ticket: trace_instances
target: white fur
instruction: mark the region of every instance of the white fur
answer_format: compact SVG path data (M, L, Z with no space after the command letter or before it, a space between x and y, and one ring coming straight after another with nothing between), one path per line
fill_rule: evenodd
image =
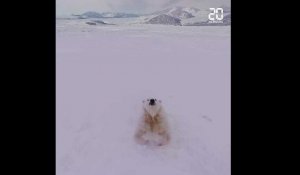
M144 112L135 135L136 141L141 144L154 145L164 145L168 143L170 139L166 117L165 113L164 111L160 100L155 100L155 105L150 105L149 103L149 99L143 101L143 106Z

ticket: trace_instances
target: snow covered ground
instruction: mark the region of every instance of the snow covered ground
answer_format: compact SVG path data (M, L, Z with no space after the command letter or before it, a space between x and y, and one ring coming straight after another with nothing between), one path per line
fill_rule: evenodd
M56 57L56 94L57 110L56 115L57 163L57 175L230 175L230 27L172 26L135 24L92 26L87 25L84 20L57 20ZM142 109L142 100L149 97L154 97L161 100L167 113L171 129L171 143L167 146L156 148L137 145L134 141L133 137Z

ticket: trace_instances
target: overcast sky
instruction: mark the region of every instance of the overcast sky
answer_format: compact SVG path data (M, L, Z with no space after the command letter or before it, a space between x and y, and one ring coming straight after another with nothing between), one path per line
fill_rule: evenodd
M230 0L56 0L56 11L57 15L66 15L74 13L75 14L81 13L87 11L94 11L105 12L109 11L116 12L121 12L142 13L147 13L166 8L174 6L185 6L202 8L206 8L213 7L217 5L225 5L230 6Z

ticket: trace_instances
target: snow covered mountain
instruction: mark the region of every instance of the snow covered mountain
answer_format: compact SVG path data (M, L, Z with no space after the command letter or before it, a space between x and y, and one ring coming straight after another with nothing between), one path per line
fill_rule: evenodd
M101 18L102 16L100 13L92 11L88 11L90 12L86 12L80 15L72 15L74 16L78 16L78 18Z
M174 26L179 25L179 26L181 25L181 21L180 19L169 15L164 14L160 14L162 15L159 15L155 17L152 18L145 23L148 24L157 24L172 25L176 25Z
M201 10L196 8L184 7L172 7L174 8L170 8L159 11L145 15L141 16L137 21L139 21L137 23L156 24L174 25L181 26L182 24L181 22L184 20L193 18L198 15L198 14Z
M224 16L223 23L209 23L208 18L208 14L212 12L208 9L202 9L191 7L176 7L170 8L152 13L150 14L144 15L139 18L138 17L137 23L156 24L174 25L193 26L226 26L231 24L231 14L230 7L225 6L221 6L224 10Z
M188 7L172 7L174 8L169 8L164 10L155 12L150 15L158 15L165 14L176 18L183 19L191 18L195 17L196 13L200 11L200 9Z

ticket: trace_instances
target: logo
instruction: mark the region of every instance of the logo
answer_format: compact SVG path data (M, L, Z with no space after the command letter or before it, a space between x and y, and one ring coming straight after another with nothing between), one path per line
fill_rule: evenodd
M223 23L223 8L210 8L211 14L210 12L208 16L209 22L210 23Z

